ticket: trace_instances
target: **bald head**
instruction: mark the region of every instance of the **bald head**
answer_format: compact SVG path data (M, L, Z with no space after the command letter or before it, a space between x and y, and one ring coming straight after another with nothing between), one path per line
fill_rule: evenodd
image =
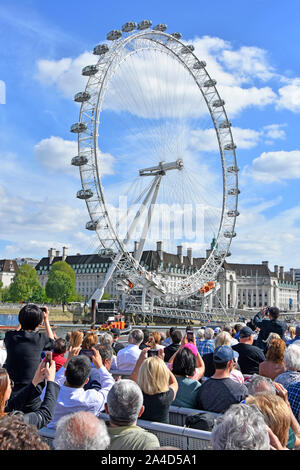
M110 441L105 423L90 412L81 411L76 413L66 415L61 418L57 424L56 435L54 442L54 448L57 450L104 450L108 446Z

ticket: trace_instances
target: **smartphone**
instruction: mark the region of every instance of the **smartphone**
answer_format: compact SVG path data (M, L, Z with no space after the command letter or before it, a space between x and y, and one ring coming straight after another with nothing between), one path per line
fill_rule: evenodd
M95 355L94 354L93 350L86 349L82 349L80 352L80 354L86 355L86 356L90 358L91 361L93 359L91 358Z
M148 357L150 357L158 355L158 350L154 349L150 349L148 352Z
M194 332L191 330L187 330L187 334L186 332L188 342L193 342L194 340Z
M48 363L50 367L52 360L52 352L50 351L46 351L45 354L45 366Z

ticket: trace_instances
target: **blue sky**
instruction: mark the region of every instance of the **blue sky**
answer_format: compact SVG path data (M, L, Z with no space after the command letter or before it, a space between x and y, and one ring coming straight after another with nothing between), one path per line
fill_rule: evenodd
M46 255L48 248L68 246L70 253L95 251L97 245L96 240L84 229L88 216L85 205L74 196L80 187L78 175L69 164L76 148L76 140L69 131L71 124L78 120L79 108L73 101L74 91L80 91L84 83L80 74L82 66L89 64L90 55L95 45L105 40L108 31L120 27L127 21L139 21L148 17L155 24L163 22L168 25L168 32L181 31L183 40L195 44L195 50L206 60L208 72L217 79L220 95L225 98L227 111L233 126L233 135L237 144L237 158L240 169L239 182L241 193L239 200L240 215L236 225L237 237L232 244L232 262L259 263L263 260L290 268L300 268L300 209L299 198L300 158L299 131L300 96L300 62L298 58L299 30L298 23L300 4L295 0L284 3L278 0L243 2L238 1L188 2L171 1L133 2L67 1L61 2L19 1L0 3L0 79L6 90L5 104L0 104L0 259L21 256L41 257ZM113 129L109 130L111 121L107 116L107 147L104 151L108 153L106 182L108 194L115 194L116 183L130 178L129 168L122 174L118 149L124 140L124 134L110 143ZM214 144L209 133L201 135L202 154L212 155ZM202 118L204 129L208 128L207 122ZM197 243L191 243L197 255ZM213 191L206 197L214 199ZM133 161L131 171L136 167Z

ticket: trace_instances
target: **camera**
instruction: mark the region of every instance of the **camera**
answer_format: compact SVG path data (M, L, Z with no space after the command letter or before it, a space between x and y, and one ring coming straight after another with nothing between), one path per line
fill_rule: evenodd
M150 357L158 355L158 350L154 349L150 349L148 352L148 357Z
M45 366L48 362L49 366L51 365L52 357L52 352L50 351L46 351L45 356Z

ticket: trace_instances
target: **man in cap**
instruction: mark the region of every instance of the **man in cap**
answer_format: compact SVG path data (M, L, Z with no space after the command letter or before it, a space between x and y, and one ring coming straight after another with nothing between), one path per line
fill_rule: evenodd
M126 346L119 342L118 342L120 338L120 330L117 328L113 328L112 327L111 332L113 336L113 340L112 347L116 354L122 349Z
M229 377L234 365L234 358L238 358L238 354L229 346L223 345L215 348L213 355L213 359L215 367L215 371L214 375L202 384L197 394L197 408L203 410L216 413L223 413L233 404L239 403L244 400L248 393L246 386L236 382Z
M239 343L231 347L233 350L239 353L238 363L240 367L241 371L243 375L251 375L259 373L259 364L265 360L265 356L262 350L256 346L253 345L254 339L254 332L249 327L245 326L240 331L239 339Z

